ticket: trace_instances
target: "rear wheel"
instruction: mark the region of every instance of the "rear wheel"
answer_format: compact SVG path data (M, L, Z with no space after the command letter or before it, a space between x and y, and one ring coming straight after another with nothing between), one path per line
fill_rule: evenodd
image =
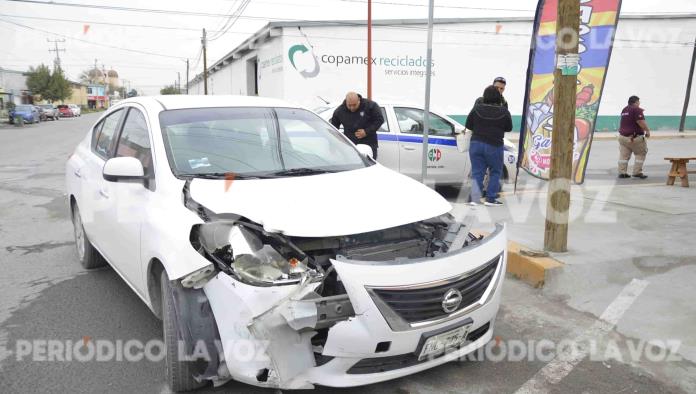
M82 266L86 269L92 269L101 267L106 265L106 262L96 249L93 246L86 236L77 204L72 208L72 217L76 247L79 260Z
M200 362L196 361L181 360L187 355L181 354L179 343L182 342L180 323L177 317L176 309L174 301L174 294L166 270L162 270L160 279L163 333L165 347L166 351L165 362L165 373L166 381L170 389L175 392L190 391L204 386L206 381L198 382L193 377L194 374L201 370Z

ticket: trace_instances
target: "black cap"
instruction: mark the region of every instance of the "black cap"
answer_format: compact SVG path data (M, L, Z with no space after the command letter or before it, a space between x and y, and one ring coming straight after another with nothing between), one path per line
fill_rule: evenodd
M494 83L499 82L505 84L506 84L506 79L503 77L498 77L494 79Z

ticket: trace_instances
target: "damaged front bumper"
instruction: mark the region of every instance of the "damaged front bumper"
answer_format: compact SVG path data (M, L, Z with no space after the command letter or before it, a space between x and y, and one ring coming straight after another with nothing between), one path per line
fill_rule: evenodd
M459 358L485 345L492 337L494 321L499 308L502 284L506 268L506 235L504 226L498 225L495 232L460 249L428 258L395 260L383 262L353 260L338 256L330 261L345 288L345 294L321 298L317 293L320 282L306 280L294 285L266 287L252 286L241 282L221 271L203 286L214 315L222 345L222 360L232 379L257 386L287 389L308 389L316 385L346 387L376 383L412 374ZM426 350L437 349L430 338L436 337L456 343L445 351L426 354Z

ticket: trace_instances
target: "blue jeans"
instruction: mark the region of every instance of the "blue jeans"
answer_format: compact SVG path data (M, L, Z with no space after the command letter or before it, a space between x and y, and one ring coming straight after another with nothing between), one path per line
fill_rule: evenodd
M496 200L497 193L499 192L500 180L502 175L504 146L497 147L480 141L470 141L469 152L472 170L472 176L473 180L471 194L471 201L478 202L481 198L482 191L484 188L484 180L487 169L489 172L489 177L486 198L488 202L492 202Z

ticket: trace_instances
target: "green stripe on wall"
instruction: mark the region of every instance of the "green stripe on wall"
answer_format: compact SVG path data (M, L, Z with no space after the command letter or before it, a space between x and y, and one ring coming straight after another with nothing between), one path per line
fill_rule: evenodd
M678 130L681 118L681 116L647 116L646 120L651 130ZM618 130L620 116L598 116L595 130L598 132L614 132ZM696 130L696 116L687 116L686 120L685 129L690 130ZM512 116L513 124L513 131L519 132L521 116L515 115ZM466 122L466 115L448 115L453 119L462 124Z

